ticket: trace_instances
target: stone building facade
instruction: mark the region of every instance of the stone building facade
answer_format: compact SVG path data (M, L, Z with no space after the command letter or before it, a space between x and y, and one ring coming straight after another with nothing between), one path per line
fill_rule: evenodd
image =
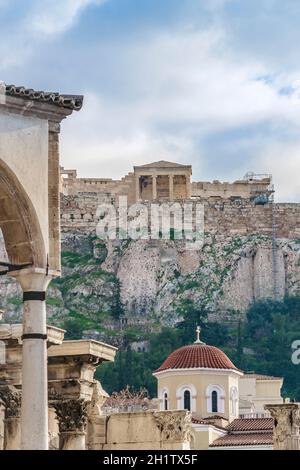
M97 207L102 202L110 202L118 206L120 196L127 196L128 206L138 202L143 202L150 205L154 201L158 202L171 201L181 204L193 201L201 202L204 206L204 220L206 232L231 236L237 235L258 234L272 236L275 222L277 238L297 239L300 235L300 204L286 203L272 204L273 187L271 177L267 175L256 175L249 173L242 179L231 183L215 181L211 182L191 182L192 166L169 162L160 161L140 166L135 166L133 171L120 180L93 178L77 178L77 171L61 169L61 225L63 230L73 229L94 230L98 222L97 213Z
M111 450L162 449L177 450L190 448L191 415L185 411L174 411L160 412L156 410L112 414L102 413L103 405L108 396L94 376L96 368L106 361L113 361L116 353L115 347L92 340L64 341L64 330L55 327L47 326L48 364L48 391L49 403L48 410L49 426L48 430L49 450ZM23 328L21 324L1 324L0 329L0 341L5 347L5 359L0 364L0 450L17 450L21 448L21 417L22 379L21 375L23 342L22 337Z
M238 449L269 450L273 448L273 425L277 426L268 410L272 412L273 408L284 406L281 394L282 378L252 374L244 374L242 370L238 369L223 351L213 346L203 343L200 339L200 328L197 327L197 338L195 342L173 351L153 374L157 380L157 392L160 410L190 410L192 417L191 448L199 450L206 450L210 448L221 449Z
M108 178L78 178L76 169L61 169L61 192L68 196L79 196L96 195L111 198L117 203L119 196L127 196L129 204L144 201L169 200L178 200L196 198L208 199L213 198L219 198L227 200L236 198L249 199L262 198L260 202L267 202L273 190L270 175L255 175L249 172L243 180L238 180L232 183L216 181L211 182L199 181L192 181L192 166L162 160L160 161L134 167L133 171L119 180L115 180Z

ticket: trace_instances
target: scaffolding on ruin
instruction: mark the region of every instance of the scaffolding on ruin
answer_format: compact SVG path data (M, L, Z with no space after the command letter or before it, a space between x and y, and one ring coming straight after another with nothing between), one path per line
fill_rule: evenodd
M256 187L254 191L251 198L255 205L259 205L270 204L271 208L271 214L272 226L271 239L272 261L273 292L274 298L276 300L280 300L280 286L279 279L278 256L277 231L277 216L276 205L274 201L274 186L272 182L272 174L256 174L253 172L247 172L244 177L244 180L251 181L265 180L267 179L269 180L269 184L266 189L265 185L263 188Z

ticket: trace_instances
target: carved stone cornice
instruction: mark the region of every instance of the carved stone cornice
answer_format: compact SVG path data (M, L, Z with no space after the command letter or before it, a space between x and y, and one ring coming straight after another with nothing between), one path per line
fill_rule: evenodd
M59 432L83 432L85 429L87 421L87 408L88 402L82 399L72 399L70 400L61 400L54 403L53 404L58 419L59 427Z
M181 441L188 442L190 441L191 425L191 413L182 411L163 411L154 413L154 417L156 421L156 424L160 431L162 436L162 440L169 441Z
M21 406L21 392L17 391L14 387L10 386L4 386L0 387L0 399L2 402L5 408L5 419L14 418L16 418L20 416Z

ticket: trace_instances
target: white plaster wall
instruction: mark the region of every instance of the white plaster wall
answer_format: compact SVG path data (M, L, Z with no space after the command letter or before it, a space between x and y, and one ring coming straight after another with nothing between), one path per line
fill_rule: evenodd
M40 224L45 246L46 253L48 251L49 242L48 237L48 121L35 118L4 113L0 111L0 158L8 165L18 178L29 197L36 211Z

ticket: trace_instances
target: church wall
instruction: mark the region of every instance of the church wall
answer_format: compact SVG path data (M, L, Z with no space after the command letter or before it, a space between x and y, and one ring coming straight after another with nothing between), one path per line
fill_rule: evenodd
M193 425L192 428L193 428L192 433L193 438L191 442L192 449L201 450L209 450L209 445L217 439L227 434L225 431L217 430L214 426L208 425L207 426L201 425Z
M261 413L265 414L266 412L264 408L265 404L279 404L283 402L281 395L282 380L257 380L254 376L253 378L249 377L241 378L240 381L240 399L248 401L252 406L254 413Z
M282 384L282 381L280 380L275 381L271 380L265 380L267 381L262 380L258 380L257 382L256 389L256 396L259 397L265 397L269 396L270 397L280 397L280 392Z
M161 399L163 389L167 389L169 392L169 409L174 410L181 406L180 399L179 389L183 390L185 386L191 389L196 389L196 396L194 404L195 410L193 408L193 397L192 400L192 412L194 412L196 416L205 417L216 414L207 412L207 399L206 395L208 385L219 385L225 391L224 406L224 413L221 415L230 420L234 418L230 412L230 388L235 385L238 390L238 375L233 374L220 371L214 373L213 371L196 371L190 373L186 371L178 370L179 371L170 372L163 376L161 375L157 376L158 382L158 395ZM192 391L192 397L194 394Z

